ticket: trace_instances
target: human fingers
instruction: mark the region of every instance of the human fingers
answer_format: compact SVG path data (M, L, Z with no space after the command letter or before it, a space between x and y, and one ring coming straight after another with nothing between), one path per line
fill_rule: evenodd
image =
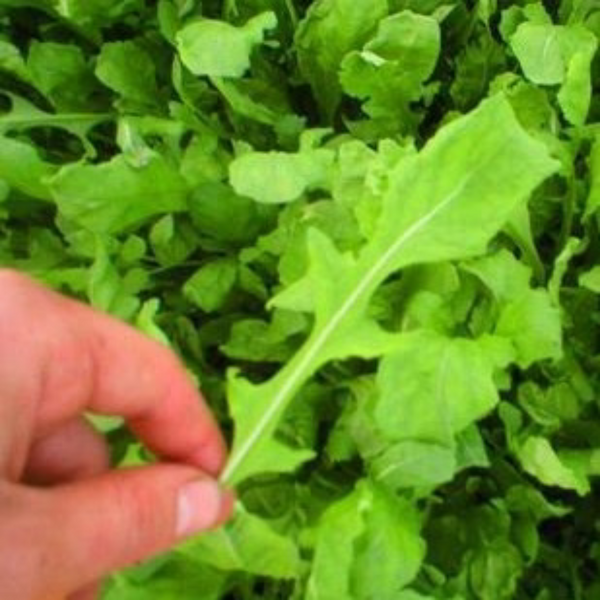
M127 419L130 426L156 454L177 461L187 462L213 474L220 470L225 460L226 449L218 427L180 362L167 348L143 336L127 325L45 288L29 278L9 270L1 270L0 275L0 353L0 395L3 399L0 414L16 406L11 415L0 420L10 432L10 439L0 446L0 466L13 473L24 467L15 457L23 456L31 441L31 432L27 430L28 424L35 419L36 435L43 435L88 410L103 414L121 415Z
M66 600L96 600L100 597L101 585L98 583L94 583L87 586L70 595Z
M52 432L35 442L30 450L22 480L26 483L37 485L51 485L68 482L91 477L108 470L110 463L108 447L103 436L99 433L83 418L78 418L65 423Z
M234 501L229 493L221 491L217 483L189 467L162 464L133 470L114 471L91 479L53 488L30 488L6 483L0 489L0 538L11 539L11 555L0 563L0 597L18 600L56 600L66 598L114 571L165 550L186 537L219 525L230 515Z

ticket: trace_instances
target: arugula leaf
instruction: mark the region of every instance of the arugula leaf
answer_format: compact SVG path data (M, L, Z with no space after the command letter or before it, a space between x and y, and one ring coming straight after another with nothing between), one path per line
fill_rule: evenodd
M536 477L546 485L553 485L577 491L581 496L589 492L589 484L586 479L563 463L550 444L547 439L536 436L528 437L518 451L518 456L524 469Z
M198 562L177 557L177 560L172 559L157 559L158 564L134 568L114 578L107 587L103 597L107 600L173 600L192 594L203 600L218 600L227 588L226 579L223 573L204 565L199 565Z
M365 480L359 483L352 494L328 508L318 526L313 567L308 583L307 598L327 600L331 598L396 598L399 591L414 579L423 559L424 547L420 535L420 517L409 501L399 501L387 491ZM341 566L344 573L351 574L350 578L340 577L337 573ZM391 560L380 560L384 556Z
M495 355L485 346L498 343L494 338L478 341L456 338L445 338L437 334L418 330L413 333L404 334L397 350L385 356L381 362L378 374L378 383L381 395L376 406L375 415L380 432L390 440L415 440L442 445L452 445L455 435L492 410L499 400L493 378L494 369L506 364L495 365ZM501 351L510 360L510 348Z
M160 154L150 154L147 164L140 166L132 166L124 155L119 155L107 162L96 165L76 164L67 166L48 180L52 196L62 216L98 233L118 233L155 215L185 210L187 188L182 177Z
M251 19L242 27L237 28L221 21L207 19L190 23L178 32L176 37L178 49L183 62L195 75L206 75L216 77L241 77L250 66L250 56L252 49L263 41L265 31L274 28L277 23L275 14L271 12L266 12Z
M486 94L495 74L503 72L506 66L506 56L502 48L494 39L487 29L481 32L475 40L464 48L456 59L456 75L450 90L455 103L461 110L473 108Z
M352 50L359 49L375 30L380 20L388 14L387 0L317 0L310 8L296 31L296 44L300 69L302 74L312 87L316 98L326 118L330 121L341 99L341 87L337 78L337 74L345 55Z
M146 280L144 271L138 272L139 276L132 280L130 271L129 281L125 278L121 278L110 258L105 246L99 241L96 253L96 258L89 272L88 295L91 304L95 307L125 319L130 319L139 309L140 303L136 295L144 286Z
M455 448L444 445L413 440L406 440L392 444L370 461L370 468L374 479L381 482L390 488L399 490L408 489L433 487L450 481L458 469Z
M365 530L365 523L360 510L361 490L357 490L355 493L340 501L331 505L324 514L319 525L314 556L310 578L308 582L307 599L312 600L339 598L344 600L352 598L348 574L351 570L353 559L353 548L355 542ZM340 569L344 574L341 578L339 575Z
M587 199L586 214L588 217L600 208L600 137L596 137L589 157L590 177L590 191Z
M177 551L183 555L202 564L208 564L223 571L243 571L255 574L284 579L297 578L301 572L301 562L297 547L292 540L277 533L266 522L238 507L234 519L227 525L219 530L187 543Z
M518 27L511 40L512 47L520 62L526 76L536 84L554 85L563 83L565 75L565 63L559 39L560 30L551 25L542 25L530 23L524 23Z
M93 101L92 97L97 87L83 51L80 47L73 44L64 44L53 42L44 42L34 41L29 48L27 59L27 70L28 76L39 90L50 100L56 109L67 112L85 111Z
M70 0L67 2L58 2L52 1L51 3L59 16L88 32L94 37L99 35L99 29L104 26L116 22L140 7L140 0Z
M4 71L10 73L16 77L26 82L30 82L30 74L20 51L17 46L5 40L0 40L0 67Z
M10 186L34 198L50 201L52 197L48 187L44 182L57 171L57 167L41 159L35 148L28 144L12 139L1 137L0 150L0 176Z
M95 73L100 81L123 97L123 101L131 103L135 106L144 106L149 104L151 109L155 106L158 94L155 78L155 68L151 57L139 46L132 41L116 42L104 44L101 52L98 57Z
M409 124L416 119L411 110L411 104L421 99L425 92L424 83L432 75L438 58L440 47L440 31L438 22L434 18L415 14L409 11L404 11L380 21L376 35L359 51L354 51L347 54L341 64L340 81L344 91L350 95L367 100L362 109L374 119L390 119L390 133L394 131L394 123L400 131L410 131Z
M238 275L238 270L236 262L230 259L220 259L207 264L200 268L185 284L183 290L184 295L200 308L206 312L211 312L220 308L227 298L236 283Z
M530 288L531 270L516 260L512 254L506 251L502 251L497 254L470 262L466 268L482 280L494 295L499 305L499 311L494 334L511 340L517 353L517 362L525 368L537 361L548 358L559 359L562 354L562 332L559 307L555 304L558 300L558 281L549 283L549 290ZM552 295L552 288L557 288Z
M511 39L511 44L527 78L535 83L545 85L562 85L557 97L566 118L576 126L585 123L591 99L591 77L590 73L591 63L597 49L598 43L596 37L584 27L575 25L568 27L527 23L522 23Z
M235 358L255 362L283 362L291 357L296 347L292 340L298 336L303 336L308 328L308 318L300 313L276 310L270 323L257 319L246 319L238 321L232 325L230 336L226 343L221 347L221 351L231 358Z
M495 334L512 339L518 354L518 361L521 366L526 367L539 360L546 358L559 359L562 354L562 340L559 309L553 306L548 293L542 290L531 290L505 306L498 320Z
M483 104L479 110L447 127L409 166L402 164L385 199L380 229L356 260L339 254L328 239L312 230L309 237L311 268L307 279L295 286L308 284L314 296L315 326L306 344L276 377L263 385L253 385L233 377L231 381L230 405L237 429L231 458L223 476L226 481L236 481L265 469L271 436L281 415L302 383L326 361L351 355L377 356L390 344L389 337L363 316L369 299L379 285L393 272L412 263L465 257L483 252L488 241L502 226L516 204L556 167L544 149L521 131L504 98L498 97ZM456 166L462 161L461 169L449 170L434 183L430 178L419 175L440 167L443 162ZM288 470L300 462L300 452L294 461L289 450L284 461L271 462L268 471ZM468 151L473 139L478 139L480 152L475 156ZM285 308L286 291L274 302ZM519 148L523 157L518 163L514 159ZM491 172L499 179L490 182ZM461 228L452 229L455 223L461 223Z
M322 185L326 185L333 162L334 157L333 152L325 149L304 150L296 154L251 152L243 154L230 163L230 181L232 186L239 195L249 197L259 202L270 203L284 203L298 199L304 192ZM270 185L265 189L264 182L267 178Z
M0 135L4 136L41 127L46 127L63 129L77 137L88 151L91 156L95 151L86 138L91 129L101 123L111 118L110 113L60 113L56 114L43 111L29 101L10 92L3 92L4 96L8 97L11 106L9 111L0 115Z
M252 241L270 221L270 214L259 207L248 198L236 194L233 189L219 182L207 182L196 186L194 191L188 198L188 209L195 228L203 235L215 241L238 246L242 246Z
M600 267L595 267L587 272L580 275L579 280L580 285L596 293L600 293Z

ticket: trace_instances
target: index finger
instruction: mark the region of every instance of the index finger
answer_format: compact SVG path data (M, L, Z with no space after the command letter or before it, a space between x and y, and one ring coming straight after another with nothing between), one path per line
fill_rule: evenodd
M220 472L226 457L225 445L216 423L202 397L196 390L180 361L169 349L141 334L131 327L80 303L62 296L13 271L0 271L0 392L5 406L7 402L26 404L34 409L37 434L41 435L87 410L101 414L122 416L136 435L154 452L163 457L192 464L212 474Z

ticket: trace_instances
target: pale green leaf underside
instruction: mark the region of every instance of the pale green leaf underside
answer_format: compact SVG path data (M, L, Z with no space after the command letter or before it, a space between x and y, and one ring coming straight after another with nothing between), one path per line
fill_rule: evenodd
M307 341L293 359L269 381L258 386L234 377L228 399L236 427L231 459L222 477L231 484L265 470L265 446L270 444L280 418L296 392L326 361L349 355L344 341L350 331L364 330L364 339L353 343L352 354L361 354L359 346L369 345L369 355L375 356L391 349L386 335L375 344L370 336L380 334L364 324L366 311L372 294L390 274L412 264L460 259L484 253L489 240L500 231L517 206L526 201L533 189L557 168L544 146L527 135L519 125L506 99L500 95L486 101L475 111L443 128L421 153L404 161L391 173L389 190L385 197L378 230L356 258L340 254L328 237L313 229L308 238L310 261L306 282L300 282L313 296L315 312L315 326ZM289 469L289 456L285 465L279 464L276 456L267 463L268 470L274 472Z
M180 552L188 556L195 561L204 562L223 571L241 571L276 578L294 578L300 575L301 562L297 547L292 540L276 532L268 522L248 512L240 504L233 519L223 527L192 540L180 548Z

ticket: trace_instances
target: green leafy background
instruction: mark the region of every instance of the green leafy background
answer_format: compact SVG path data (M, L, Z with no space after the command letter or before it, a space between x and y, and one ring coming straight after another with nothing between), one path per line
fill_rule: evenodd
M236 487L239 499L232 522L114 577L105 585L104 600L599 600L600 563L598 501L600 466L600 302L600 58L600 6L596 0L529 1L487 0L0 0L0 265L25 271L46 284L130 323L178 352L215 412L232 448L222 483ZM110 442L115 466L128 467L152 460L118 418L89 416Z

